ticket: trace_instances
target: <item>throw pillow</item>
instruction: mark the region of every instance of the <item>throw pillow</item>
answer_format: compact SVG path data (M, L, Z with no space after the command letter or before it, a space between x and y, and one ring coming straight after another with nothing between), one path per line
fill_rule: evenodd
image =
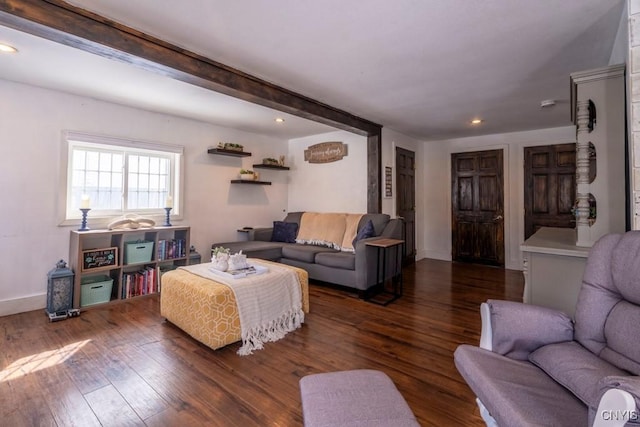
M356 243L356 242L363 239L373 237L375 236L375 229L371 220L369 220L365 225L365 226L360 229L352 243L353 243L354 248Z
M278 242L295 243L295 239L297 234L298 228L298 223L279 221L273 221L273 230L272 234L271 241Z

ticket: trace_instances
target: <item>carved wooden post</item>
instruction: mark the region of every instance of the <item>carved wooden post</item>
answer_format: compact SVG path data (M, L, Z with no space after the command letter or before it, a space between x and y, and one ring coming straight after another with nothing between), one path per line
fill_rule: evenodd
M577 205L576 214L577 246L591 246L593 242L591 241L589 227L589 217L590 213L589 200L590 188L589 167L589 108L589 100L577 101L577 115L576 178L577 190L576 188Z

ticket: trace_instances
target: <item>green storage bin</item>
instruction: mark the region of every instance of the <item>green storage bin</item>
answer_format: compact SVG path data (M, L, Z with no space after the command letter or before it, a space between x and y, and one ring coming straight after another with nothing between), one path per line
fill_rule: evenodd
M109 302L111 298L113 284L113 280L111 277L104 275L94 276L83 277L81 281L80 305L82 307Z
M153 252L154 242L152 241L136 241L134 242L126 242L124 249L124 264L130 264L143 263L150 262L152 257Z

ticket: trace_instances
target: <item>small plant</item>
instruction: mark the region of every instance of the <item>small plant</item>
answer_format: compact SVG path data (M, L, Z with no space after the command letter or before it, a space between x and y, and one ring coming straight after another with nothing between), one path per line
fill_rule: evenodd
M279 163L279 161L277 159L273 158L264 158L263 160L263 164L274 165L278 165Z
M243 151L243 145L235 143L224 143L224 149L227 149L237 151Z
M240 172L241 175L248 174L254 174L254 171L245 169L241 169Z
M225 254L230 255L230 249L222 247L214 247L216 248L212 249L212 257L216 257L219 254Z

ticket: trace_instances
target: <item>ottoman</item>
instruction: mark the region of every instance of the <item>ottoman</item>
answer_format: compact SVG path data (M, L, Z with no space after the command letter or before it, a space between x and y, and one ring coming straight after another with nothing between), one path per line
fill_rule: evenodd
M381 371L362 369L309 375L302 378L300 384L304 423L305 427L352 426L387 426L391 427L420 426L406 402L389 377Z

